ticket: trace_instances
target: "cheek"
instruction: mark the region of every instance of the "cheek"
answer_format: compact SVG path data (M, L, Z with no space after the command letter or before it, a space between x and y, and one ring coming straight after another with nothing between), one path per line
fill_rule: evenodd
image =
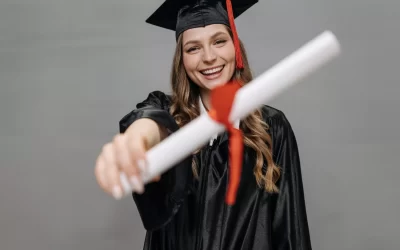
M234 73L236 66L235 50L233 44L232 42L231 47L227 53L228 63L231 65L229 74L232 76Z
M187 54L183 56L183 62L185 69L188 73L192 73L191 72L196 70L197 68L197 60L195 55L187 55Z
M183 65L185 69L187 76L195 83L199 85L200 83L197 78L195 72L197 72L198 62L197 56L195 55L187 55L187 54L183 56Z
M228 46L224 46L220 52L220 56L225 59L228 63L231 63L235 61L235 50L233 44L234 43L230 43L226 45Z
M236 66L235 56L235 52L233 44L231 45L233 46L225 46L220 52L220 57L225 61L226 65L226 69L227 69L226 73L231 76L232 76L235 70Z

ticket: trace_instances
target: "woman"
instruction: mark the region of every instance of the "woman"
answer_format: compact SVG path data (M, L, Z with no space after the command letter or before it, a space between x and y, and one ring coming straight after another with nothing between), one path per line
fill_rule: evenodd
M298 151L295 137L288 121L282 112L269 106L264 106L241 121L237 121L234 125L242 131L245 145L240 183L235 204L229 207L224 201L229 177L228 158L229 137L226 132L213 139L192 155L151 183L144 187L139 176L146 166L144 156L146 151L210 108L210 94L213 89L235 79L244 85L252 79L245 51L236 34L229 2L225 7L221 1L202 1L180 5L173 1L166 1L147 21L153 24L171 29L170 18L175 27L177 42L172 71L172 97L159 91L154 91L131 112L120 121L120 132L111 143L106 144L97 161L96 176L100 186L107 192L119 199L124 194L119 177L120 172L128 176L133 190L133 196L147 232L144 249L303 249L311 249ZM248 1L232 5L236 14L241 13L258 1Z

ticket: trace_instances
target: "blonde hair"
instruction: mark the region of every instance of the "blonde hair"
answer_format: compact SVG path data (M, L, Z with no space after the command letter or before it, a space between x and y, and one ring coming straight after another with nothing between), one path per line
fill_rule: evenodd
M272 146L272 141L271 137L267 132L269 126L263 121L261 109L258 109L245 118L240 124L240 128L243 132L245 145L253 149L256 153L256 163L253 170L258 186L263 188L268 192L277 192L278 190L276 183L280 176L280 168L273 163ZM182 35L178 38L174 56L171 74L172 96L170 111L180 128L200 115L199 100L200 88L189 79L185 70L183 63ZM244 69L240 70L238 69L234 72L233 79L240 81L244 85L251 81L253 78L250 70L246 52L240 40L240 45L242 53ZM198 177L197 166L193 160L193 174ZM266 171L262 168L266 159ZM227 27L228 31L232 37L231 30Z

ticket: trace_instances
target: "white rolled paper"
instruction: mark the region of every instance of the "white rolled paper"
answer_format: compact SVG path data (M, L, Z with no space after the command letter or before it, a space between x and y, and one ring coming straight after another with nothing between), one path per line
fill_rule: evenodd
M230 120L234 121L243 119L252 112L266 103L278 95L287 88L300 81L324 65L335 57L340 53L340 45L334 34L329 31L325 31L293 53L240 89L236 94L231 113ZM211 119L207 114L203 114L168 137L160 143L148 151L146 155L148 165L146 170L142 175L144 183L148 183L154 177L160 175L190 155L197 149L209 141L211 137L224 131L225 127Z

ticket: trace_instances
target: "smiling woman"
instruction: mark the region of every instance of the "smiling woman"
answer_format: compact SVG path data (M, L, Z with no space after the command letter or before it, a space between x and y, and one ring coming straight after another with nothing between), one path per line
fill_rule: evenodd
M167 95L159 91L154 91L132 111L120 120L120 132L113 141L105 145L96 163L96 176L100 186L116 198L121 198L123 190L118 174L122 172L134 190L133 197L147 232L144 249L173 250L209 249L294 249L309 250L311 246L304 197L299 155L296 140L290 124L282 112L269 106L264 106L233 125L243 134L245 145L240 183L236 196L236 203L227 205L224 201L229 181L229 133L217 134L214 139L151 183L143 187L140 172L146 168L145 152L168 136L210 109L210 96L213 89L230 84L232 80L242 86L253 80L244 47L237 36L233 18L238 16L258 1L253 0L226 2L216 0L200 1L191 0L185 1L167 0L146 22L175 31L177 43L172 67L171 78L172 96Z

